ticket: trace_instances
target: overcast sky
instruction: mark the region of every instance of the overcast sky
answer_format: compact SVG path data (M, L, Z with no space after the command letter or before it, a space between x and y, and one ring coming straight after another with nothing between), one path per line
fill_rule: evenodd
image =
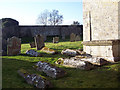
M83 23L82 20L82 1L80 0L45 0L47 1L43 0L0 0L0 19L3 18L11 18L15 19L20 22L18 23L21 25L34 25L36 24L36 20L40 13L46 9L50 11L53 11L51 10L55 9L59 11L59 14L63 15L64 19L63 18L63 23L64 25L68 25L72 24L73 21L78 21L82 24Z

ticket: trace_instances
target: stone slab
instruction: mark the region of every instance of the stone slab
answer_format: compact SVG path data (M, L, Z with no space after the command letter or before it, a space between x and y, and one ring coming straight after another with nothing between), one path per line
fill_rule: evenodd
M63 54L71 56L76 56L77 55L77 51L69 49L65 49L61 51L61 54Z
M56 51L47 47L44 47L40 50L49 54L55 54L56 52Z
M83 48L85 52L91 54L93 56L97 57L101 57L107 60L112 62L119 61L118 57L119 59L120 57L120 40L98 40L94 41L87 41L83 42L83 46L84 44Z
M84 70L90 70L95 68L95 66L89 62L85 61L81 61L80 59L71 58L67 58L63 59L64 58L59 58L57 62L56 60L56 64L58 64L69 67L78 68Z
M50 88L52 87L51 83L47 80L46 79L44 76L39 75L35 74L31 74L25 70L24 69L20 69L19 71L18 69L18 74L23 77L28 84L33 85L38 88L43 88L41 89ZM43 79L43 77L44 77L44 78Z
M48 63L39 61L40 62L36 63L34 67L39 71L43 71L45 73L50 77L54 78L58 78L62 77L66 75L66 72L62 69L52 65Z
M42 55L34 50L30 49L31 50L27 50L26 53L28 55L38 57Z

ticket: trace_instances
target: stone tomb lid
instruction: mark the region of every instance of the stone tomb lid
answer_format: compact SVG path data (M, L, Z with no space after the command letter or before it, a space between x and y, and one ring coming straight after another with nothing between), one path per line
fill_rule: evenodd
M116 39L112 40L97 40L87 41L83 41L82 44L88 46L107 46L111 45L120 44L120 39Z

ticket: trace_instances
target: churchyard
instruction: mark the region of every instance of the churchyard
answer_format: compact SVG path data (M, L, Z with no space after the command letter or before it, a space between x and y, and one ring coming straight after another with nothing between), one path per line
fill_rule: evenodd
M67 39L63 40L60 38L59 43L53 43L52 41L52 37L49 37L45 43L45 47L47 47L56 51L58 52L55 54L49 54L35 49L37 48L31 48L30 46L30 42L31 42L35 39L31 38L22 38L21 41L21 54L17 55L7 56L3 56L2 59L2 72L2 82L3 88L35 88L35 86L33 85L28 84L23 77L22 77L18 74L18 70L24 69L26 71L32 74L36 74L40 75L50 81L52 85L52 88L118 88L120 84L120 62L119 62L115 64L109 64L102 66L98 66L95 68L91 70L83 70L78 68L66 67L62 65L55 64L56 61L60 58L70 58L71 56L66 55L62 55L61 52L64 49L72 49L70 50L82 49L83 47L84 46L80 43L83 41L70 42L69 37ZM49 76L44 72L36 70L33 66L39 61L42 61L47 62L60 68L66 72L65 76L58 78L53 78ZM30 49L32 49L40 53L41 55L40 57L36 57L27 55L26 52L26 51Z
M2 22L8 21L8 25L4 23L2 30L2 48L1 52L2 56L2 84L3 88L119 88L120 84L120 39L119 10L120 12L119 5L120 7L119 0L116 2L111 1L107 2L102 1L96 2L96 0L92 0L90 3L85 0L83 0L83 19L84 23L82 29L82 26L55 26L57 27L49 26L30 27L23 26L19 26L19 22L15 20L8 18L3 19ZM10 27L13 28L10 35L9 31Z

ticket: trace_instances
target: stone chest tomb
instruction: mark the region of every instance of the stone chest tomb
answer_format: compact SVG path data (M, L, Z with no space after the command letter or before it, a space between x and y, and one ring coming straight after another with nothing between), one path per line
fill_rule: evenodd
M83 0L83 48L85 52L91 54L93 56L101 57L109 61L113 61L112 62L120 60L120 0Z

